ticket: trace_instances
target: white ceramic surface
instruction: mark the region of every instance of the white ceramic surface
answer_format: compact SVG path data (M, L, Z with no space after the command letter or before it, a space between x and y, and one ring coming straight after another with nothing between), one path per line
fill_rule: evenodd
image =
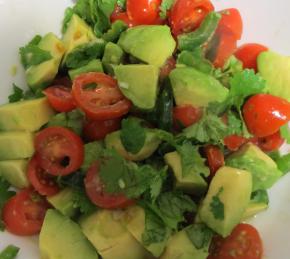
M5 103L13 82L24 87L23 71L18 62L18 48L23 45L37 33L42 34L51 31L59 34L61 21L65 7L73 3L69 0L0 0L0 94L0 103ZM244 21L244 34L242 42L257 42L262 43L279 52L286 55L290 55L290 1L286 0L215 0L214 3L218 9L229 7L238 7L242 14ZM263 238L265 249L265 258L270 259L290 259L290 248L289 244L290 236L290 175L287 175L276 184L270 192L270 206L269 210L261 214L251 221L259 230ZM37 245L37 238L22 238L16 237L7 233L0 233L0 250L11 243L21 247L18 259L37 259L39 256ZM11 67L17 65L17 76L11 76ZM284 147L284 151L290 150L290 147Z

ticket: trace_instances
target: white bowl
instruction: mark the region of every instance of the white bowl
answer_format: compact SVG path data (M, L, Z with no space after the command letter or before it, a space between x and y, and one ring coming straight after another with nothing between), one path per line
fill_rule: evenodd
M73 3L68 0L0 0L0 73L1 77L0 84L0 103L6 103L8 95L11 91L12 82L20 86L25 86L23 74L23 70L19 64L18 59L18 48L23 45L33 37L36 33L41 34L51 31L59 34L64 9ZM244 21L244 34L242 42L256 42L265 44L274 50L286 55L290 55L290 2L286 0L234 0L230 1L222 0L215 0L214 3L218 9L233 7L237 7L241 11ZM270 192L270 208L266 212L259 214L256 218L250 221L259 229L264 242L265 258L270 259L290 259L290 249L288 244L290 239L290 175L287 175L276 184ZM0 233L0 250L9 244L14 244L22 248L17 258L22 259L34 259L39 258L37 243L37 238L21 238L6 233ZM11 75L11 68L16 65L17 67L17 76ZM286 145L284 151L290 150Z

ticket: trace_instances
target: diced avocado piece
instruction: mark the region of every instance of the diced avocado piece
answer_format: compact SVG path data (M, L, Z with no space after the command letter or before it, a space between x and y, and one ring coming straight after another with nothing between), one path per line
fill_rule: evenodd
M80 224L83 232L90 241L94 246L103 259L139 259L148 258L148 253L138 242L127 230L121 223L121 212L119 211L99 210L99 211L81 220Z
M114 67L115 76L117 77L119 87L122 92L128 99L132 101L135 106L141 109L149 110L154 108L157 96L158 80L159 74L159 70L156 66L148 65L143 65L136 64L132 65L122 65Z
M112 68L116 65L117 65L121 64L124 58L124 52L120 46L111 42L110 42L106 44L104 54L102 60L103 65L106 71L111 74L114 74L114 69Z
M206 247L199 249L197 249L189 238L186 232L186 229L183 229L183 230L176 233L171 237L166 247L165 251L160 258L161 259L206 259L208 255L208 249L209 245L208 243Z
M145 212L143 208L139 206L134 206L127 208L124 213L124 222L123 222L128 231L133 235L136 240L140 243L155 257L159 257L163 252L165 248L167 242L167 238L164 242L150 244L149 246L144 245L142 239L142 234L144 233L145 227ZM169 234L168 232L168 238L169 236L170 232Z
M81 230L78 224L77 224L67 217L63 216L62 214L55 210L49 209L46 214L39 238L40 258L43 259L67 259L65 258L74 259L99 259L97 252L84 235Z
M63 37L63 41L66 51L65 56L63 60L63 65L64 63L67 55L75 48L81 45L89 42L96 39L96 37L93 32L90 26L76 14L73 14L73 15L68 25L68 27Z
M16 160L28 158L32 157L32 156L34 152L34 134L30 133L31 132L19 131L10 131L8 132L0 132L0 161L7 160Z
M49 104L46 98L38 98L40 99L29 100L6 104L0 106L0 131L7 131L12 130L16 131L20 130L29 131L33 132L39 130L43 125L47 123L54 114L55 113Z
M206 182L198 172L193 171L185 176L183 176L182 171L182 167L180 155L176 152L170 152L172 153L167 153L164 157L166 163L172 170L174 174L175 178L175 185L176 189L181 190L187 193L195 195L201 195L205 193L207 189L207 184Z
M70 70L68 72L71 79L72 80L73 80L78 76L81 74L91 72L103 72L103 68L102 63L100 60L96 59L91 61L86 65L82 67Z
M165 25L144 25L142 26L137 26L129 29L121 34L118 44L122 47L124 51L144 62L158 67L162 67L165 63L168 58L172 55L176 47L176 43L174 39L171 34L170 28Z
M77 212L77 208L75 206L74 196L74 192L72 189L68 188L64 189L55 195L47 197L48 202L56 209L60 212L65 216L69 217L73 217L76 213Z
M209 103L214 102L221 102L225 100L228 94L228 89L223 86L220 82L211 76L203 73L193 68L189 67L178 67L171 72L169 77L172 85L175 101L178 106L187 105L191 105L195 107L207 107Z
M253 182L253 191L263 189L267 189L273 186L274 183L282 176L282 172L278 170L276 163L266 154L259 148L255 145L251 143L246 143L248 144L243 145L239 150L235 152L226 159L226 165L227 165L243 169L248 171L252 174Z
M0 176L1 176L9 182L13 187L21 189L29 186L29 182L27 178L27 169L28 161L24 159L22 160L12 160L0 161Z
M105 142L106 148L113 148L122 156L126 159L132 161L141 161L149 157L156 151L158 147L161 142L154 130L148 129L146 129L146 137L144 145L140 151L136 154L134 154L127 152L122 143L120 136L120 131L117 131L107 135L105 139Z
M252 189L252 175L247 171L225 166L218 170L212 180L207 194L205 198L202 202L198 212L200 219L209 227L219 234L224 237L228 236L236 225L240 222L247 207L250 201Z
M29 67L26 71L26 76L27 84L34 90L38 88L42 88L48 85L55 77L58 72L59 65L64 54L65 50L64 44L52 33L49 33L43 37L37 46L42 49L50 52L52 59L46 61L40 64Z
M269 200L268 194L266 190L259 190L257 191L252 193L251 198L251 200L243 216L243 219L247 219L255 215L260 212L265 210L268 208Z
M266 91L273 95L278 96L290 101L290 77L289 73L290 67L290 57L284 56L281 55L272 51L267 51L261 53L258 57L257 61L258 65L258 71L262 77L266 80Z

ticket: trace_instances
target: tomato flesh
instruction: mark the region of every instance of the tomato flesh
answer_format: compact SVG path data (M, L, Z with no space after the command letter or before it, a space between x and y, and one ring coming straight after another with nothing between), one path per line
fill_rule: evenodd
M242 145L248 141L247 139L241 136L235 135L231 135L224 138L224 143L227 148L231 151L235 151L239 149Z
M170 74L173 69L175 69L176 65L176 60L172 57L170 57L166 62L164 66L160 69L160 79L162 80L166 78Z
M205 153L207 158L207 162L209 166L210 170L210 178L212 178L218 170L220 168L225 165L224 155L222 151L221 151L219 147L212 145L207 145L205 148Z
M80 137L70 130L62 127L48 127L37 134L35 139L35 143L36 157L40 165L44 170L50 174L57 176L62 175L67 175L72 173L79 169L83 162L84 156L84 146L82 141Z
M173 116L176 127L178 128L178 125L182 124L182 126L187 127L188 127L197 122L201 119L202 115L203 114L202 109L193 107L194 106L189 105L186 105L182 106L178 106L174 107L173 112Z
M235 36L237 40L240 40L242 35L243 29L243 22L239 10L235 8L230 8L221 11L222 17L219 23L219 27L227 27Z
M41 197L31 189L24 189L19 192L15 196L8 200L3 209L3 220L6 227L8 231L14 234L22 236L28 236L38 234L40 231L42 226L46 211L49 207L48 203Z
M258 141L258 146L265 152L271 152L276 151L283 145L284 141L284 140L281 136L280 131L277 132L272 135L268 136L267 136L263 138L259 138Z

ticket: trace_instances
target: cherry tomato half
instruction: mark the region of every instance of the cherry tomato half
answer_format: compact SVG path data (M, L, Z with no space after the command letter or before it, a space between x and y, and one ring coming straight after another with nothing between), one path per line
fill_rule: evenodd
M40 194L46 196L50 196L55 194L59 192L59 188L54 180L51 175L50 175L41 168L35 156L30 161L28 167L28 174L27 174L29 181L36 191Z
M290 118L290 103L282 98L274 96L267 94L258 94L249 98L245 104L243 108L243 116L248 129L250 133L257 137L265 137L273 134L277 132L280 128L282 126L288 122Z
M76 78L73 83L73 91L72 89L73 96L78 106L86 113L87 117L93 120L106 120L119 118L128 113L130 109L132 104L129 100L125 98L118 87L116 80L109 76L103 73L91 72L92 73L83 74ZM90 86L87 90L86 86ZM94 88L91 87L93 85Z
M284 140L281 136L280 131L277 132L272 135L268 136L267 136L263 138L258 138L258 146L265 152L271 152L276 151L283 145L284 141Z
M93 203L99 207L106 209L111 209L124 208L134 204L134 201L127 198L123 195L122 194L114 195L109 194L104 191L104 187L99 176L99 172L100 162L95 162L89 169L87 173L86 177L84 181L87 195Z
M136 25L137 24L134 24L132 20L131 20L126 12L113 12L110 19L111 19L112 24L113 23L118 20L120 20L124 22L128 27L132 27Z
M173 117L176 125L182 124L182 126L187 127L188 127L197 122L201 119L202 115L203 114L202 109L193 107L194 106L189 105L186 105L182 106L178 106L174 107L173 112Z
M254 227L248 224L238 224L232 232L231 235L226 238L224 238L217 236L213 238L212 243L209 250L210 254L208 259L261 259L263 254L263 248L262 241L258 232Z
M36 156L39 163L42 168L47 172L51 174L56 176L63 175L67 175L74 172L79 169L83 162L84 156L84 146L82 141L80 137L70 130L62 127L48 127L38 133L35 138L35 144Z
M40 231L42 226L46 211L49 207L48 203L44 199L31 189L24 189L19 192L15 196L8 200L3 209L3 220L6 227L8 231L14 234L22 236L28 236L38 234Z
M240 40L242 35L243 29L243 23L239 10L238 10L235 8L229 8L231 9L226 9L221 11L222 17L219 23L219 27L227 27L235 36L237 40Z
M172 32L176 37L180 34L192 31L199 27L199 26L205 17L208 13L214 10L213 4L208 0L176 0L170 12L169 20Z
M207 158L207 162L209 166L211 175L210 176L211 179L215 174L217 170L221 167L225 165L224 156L223 152L221 151L219 147L212 145L207 145L205 148L205 153Z
M247 139L241 136L235 135L231 135L224 138L224 143L227 148L231 151L235 151L239 149L242 145L248 141Z
M260 53L261 53L268 50L268 48L260 44L254 43L249 43L243 45L237 49L234 55L236 56L236 58L240 60L243 64L244 69L246 68L250 69L254 69L257 73L257 59Z
M76 105L75 104L71 93L71 89L64 86L58 85L56 86L52 86L44 90L44 93L47 97L48 101L53 108L54 109L59 112L68 112L74 109L75 109Z

